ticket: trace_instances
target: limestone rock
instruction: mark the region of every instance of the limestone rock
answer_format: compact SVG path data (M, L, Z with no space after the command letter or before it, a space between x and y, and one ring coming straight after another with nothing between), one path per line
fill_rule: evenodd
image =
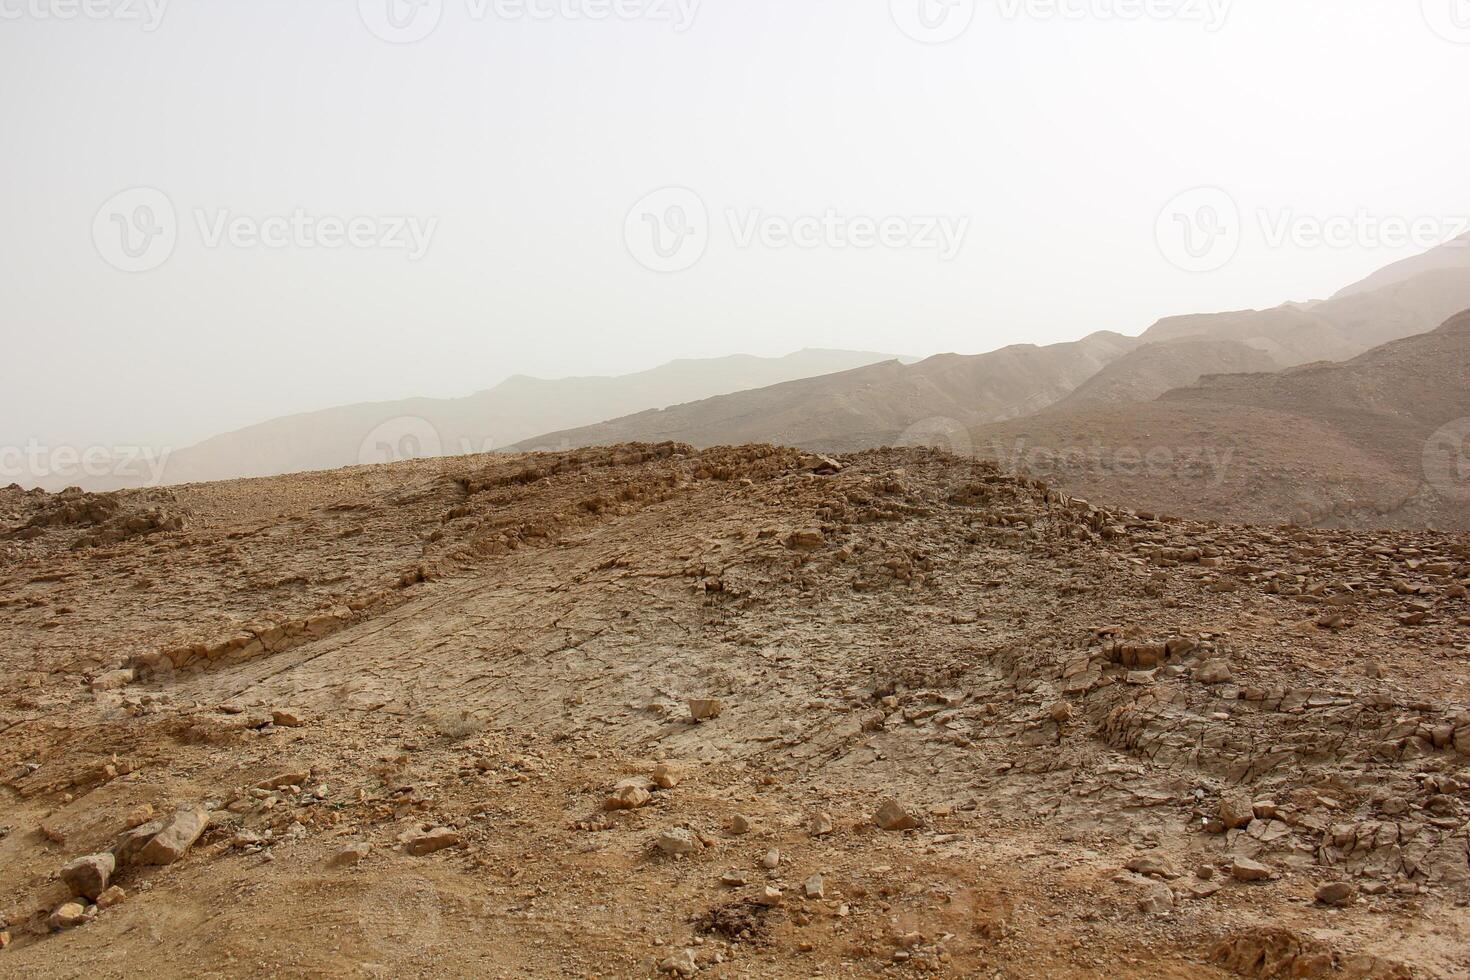
M54 931L75 927L91 920L84 906L75 902L68 902L61 905L51 913L47 920L48 927Z
M1271 871L1269 867L1247 858L1237 857L1232 862L1230 868L1232 876L1237 880L1247 882L1263 881L1271 878Z
M685 949L660 963L660 971L681 977L693 977L698 971L698 966L695 957L695 952L691 949Z
M692 833L682 828L673 828L661 832L656 841L657 848L662 852L670 856L682 856L694 853L699 849L699 843Z
M63 866L60 871L60 876L71 890L72 894L95 902L108 887L110 879L116 867L115 855L106 852L79 857Z
M651 777L653 784L662 789L668 790L677 786L681 778L677 770L667 763L659 763L654 769Z
M201 805L181 809L164 822L163 828L138 851L136 862L145 865L169 865L181 859L208 826L209 814Z
M341 849L330 859L329 864L334 867L347 867L354 866L366 858L371 850L371 844L367 842L354 842Z
M104 910L114 907L125 901L127 894L125 890L118 886L114 885L101 892L96 901L97 907Z
M1240 791L1226 793L1221 799L1219 807L1219 818L1227 829L1239 829L1248 826L1255 817L1253 802L1247 793Z
M901 831L913 829L922 826L922 820L916 815L892 798L883 801L874 817L874 823L881 829L887 831Z
M717 699L690 699L687 703L692 718L696 721L700 722L712 720L720 717L724 710L724 703Z
M457 846L461 843L460 835L451 828L435 827L428 830L414 831L404 836L403 843L405 852L413 856L424 856L445 849Z

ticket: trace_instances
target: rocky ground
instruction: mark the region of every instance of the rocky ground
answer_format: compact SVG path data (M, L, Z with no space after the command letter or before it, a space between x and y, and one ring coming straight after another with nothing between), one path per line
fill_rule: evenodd
M911 449L829 459L765 447L707 450L661 445L435 461L115 495L0 493L0 974L34 976L522 976L1455 977L1470 976L1470 535L1208 526L1101 508L982 463Z

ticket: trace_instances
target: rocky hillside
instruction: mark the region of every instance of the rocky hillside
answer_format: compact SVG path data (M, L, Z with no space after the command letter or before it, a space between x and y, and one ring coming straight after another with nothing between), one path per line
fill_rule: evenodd
M1173 389L1193 385L1206 374L1273 371L1283 366L1266 353L1238 341L1199 339L1185 339L1172 342L1144 344L1108 365L1057 404L1045 410L1049 412L1066 411L1082 406L1149 401Z
M1098 333L1078 342L1046 346L1022 345L974 356L942 355L911 365L887 363L834 375L732 394L537 437L520 445L524 449L555 449L633 441L675 439L699 446L764 441L830 451L845 451L901 442L914 425L939 417L970 425L1027 415L1056 402L1134 346L1136 341L1113 333Z
M1228 527L1093 506L987 463L904 449L825 458L764 446L711 450L647 444L534 456L475 457L106 496L0 490L0 966L5 976L148 975L250 976L913 976L1445 978L1470 974L1470 537L1454 534Z
M1470 528L1470 469L1463 463L1470 440L1470 312L1427 334L1392 342L1342 364L1319 363L1281 372L1214 376L1146 404L1078 405L1017 422L978 428L972 435L976 451L1027 471L1048 474L1073 491L1101 501L1128 502L1198 518L1245 521Z

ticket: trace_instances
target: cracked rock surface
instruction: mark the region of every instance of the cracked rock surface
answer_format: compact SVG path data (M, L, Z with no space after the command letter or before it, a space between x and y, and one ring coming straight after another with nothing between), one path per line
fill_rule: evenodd
M97 975L527 976L788 975L1456 977L1470 974L1470 536L1454 534L1232 527L1101 508L986 464L915 448L828 458L764 446L704 450L668 444L442 460L101 496L0 490L0 930L0 974ZM78 858L120 856L78 890ZM127 894L117 905L84 905L109 883Z

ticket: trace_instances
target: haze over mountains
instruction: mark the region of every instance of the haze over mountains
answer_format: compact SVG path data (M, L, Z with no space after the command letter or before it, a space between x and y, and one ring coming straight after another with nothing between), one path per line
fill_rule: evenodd
M1333 525L1470 528L1470 470L1461 459L1465 444L1436 445L1431 437L1444 426L1470 419L1470 315L1467 311L1432 332L1391 342L1343 363L1321 362L1274 373L1214 375L1149 402L1063 405L1026 419L976 428L969 433L975 452L1037 475L1043 475L1088 498L1172 514L1225 521Z
M911 365L884 364L758 391L747 391L546 434L516 448L560 447L669 439L701 446L758 441L838 451L892 443L913 427L944 419L951 428L1002 421L1038 412L1062 400L1106 368L1111 368L1115 383L1142 401L1213 372L1287 367L1318 360L1345 360L1390 340L1431 330L1470 305L1470 235L1405 263L1398 263L1324 301L1287 304L1271 309L1166 317L1136 338L1101 332L1077 342L1038 347L1023 345L977 355L942 355ZM1152 345L1189 341L1189 345L1166 353Z
M422 457L488 452L550 429L586 424L607 417L815 375L821 375L890 359L890 354L832 350L803 350L777 359L740 355L717 358L676 360L651 370L615 377L586 377L548 380L516 375L494 387L468 397L448 399L423 398L349 405L279 418L221 435L169 455L162 475L169 484L276 475Z

